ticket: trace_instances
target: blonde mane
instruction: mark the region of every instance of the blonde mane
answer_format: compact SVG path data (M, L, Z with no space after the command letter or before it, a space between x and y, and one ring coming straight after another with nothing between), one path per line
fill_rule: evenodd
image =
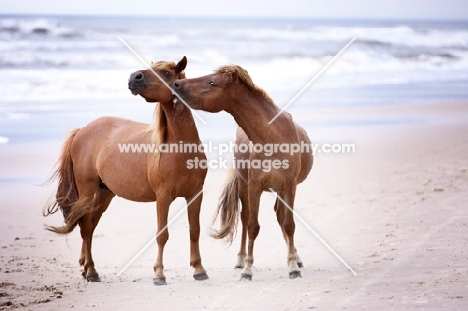
M241 67L237 65L229 65L223 66L218 68L214 73L219 73L223 74L227 76L231 79L231 83L237 82L235 81L238 80L250 91L259 96L266 102L272 105L276 106L276 105L269 95L262 89L253 83L253 82L247 71Z
M167 118L159 102L156 102L155 109L153 115L153 122L147 127L146 133L150 135L150 141L154 146L159 147L161 144L166 142L167 130ZM176 66L175 62L159 61L157 62L152 62L151 66L153 70L167 69L168 70L174 70ZM159 152L155 152L155 158L156 166L159 164L160 154ZM182 79L186 78L184 70L177 75L177 79Z

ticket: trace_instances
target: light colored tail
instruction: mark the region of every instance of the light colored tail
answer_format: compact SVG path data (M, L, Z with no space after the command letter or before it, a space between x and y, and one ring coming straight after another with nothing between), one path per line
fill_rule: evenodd
M211 233L211 236L215 238L220 239L226 238L228 242L232 243L236 230L239 212L239 201L238 184L238 180L235 168L232 168L229 173L225 186L221 195L214 221L215 222L217 218L221 218L220 219L221 228Z
M60 234L66 234L71 233L81 217L88 212L86 208L89 204L89 199L79 199L78 192L75 182L75 178L73 170L73 163L71 157L71 146L74 138L80 129L75 129L70 133L63 146L61 155L58 164L58 168L46 183L51 183L58 178L58 189L54 200L44 208L43 216L47 216L56 213L60 207L65 221L65 225L60 227L46 226L47 230Z

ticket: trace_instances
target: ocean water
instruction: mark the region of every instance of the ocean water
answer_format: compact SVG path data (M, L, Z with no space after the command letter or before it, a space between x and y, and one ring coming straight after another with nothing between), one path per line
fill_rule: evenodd
M320 107L357 107L375 105L388 105L468 99L468 23L411 22L327 21L292 19L234 19L159 17L35 16L0 16L0 144L22 141L62 140L72 128L83 126L93 119L105 115L114 115L150 123L154 105L146 103L142 98L131 95L127 88L127 80L131 72L145 67L119 40L119 36L147 61L169 60L176 61L186 54L188 59L187 76L192 77L208 74L221 65L238 64L248 70L255 83L266 90L281 108L334 56L355 36L356 40L288 109L294 116L295 110L307 126L314 127L313 122L307 122L308 116ZM198 112L209 124L197 123L203 140L223 140L234 137L235 124L228 114L214 115ZM336 122L323 122L319 126L336 126Z

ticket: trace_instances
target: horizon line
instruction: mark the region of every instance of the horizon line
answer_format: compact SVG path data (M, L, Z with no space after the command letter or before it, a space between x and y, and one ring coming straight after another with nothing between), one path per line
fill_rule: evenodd
M67 17L95 17L110 18L121 17L144 18L160 17L165 18L173 18L216 19L254 19L269 20L289 20L293 19L298 20L334 21L351 22L355 22L359 21L363 22L432 22L455 23L463 23L468 24L468 20L460 18L445 18L415 17L382 17L378 18L374 17L334 17L290 15L289 16L267 15L258 16L254 15L191 15L187 14L181 15L175 15L160 13L156 14L138 13L74 13L65 12L45 13L43 12L39 13L23 12L25 13L11 12L1 12L0 16L33 16L56 17L64 16Z

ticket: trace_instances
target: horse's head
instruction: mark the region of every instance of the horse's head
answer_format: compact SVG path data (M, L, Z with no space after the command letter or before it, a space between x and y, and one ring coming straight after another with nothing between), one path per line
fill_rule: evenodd
M237 94L237 87L244 85L249 86L245 83L251 81L246 70L238 66L225 66L220 68L212 74L197 78L177 80L171 86L174 91L186 101L191 108L211 112L217 112L228 109L232 98L236 98ZM176 97L173 101L177 101ZM238 81L242 83L235 83Z
M172 94L171 90L168 86L172 84L177 79L185 78L184 70L187 64L187 58L184 56L177 64L170 62L160 61L152 64L151 66L152 70L142 70L132 73L128 81L128 87L133 95L141 95L147 102L159 102L163 103L170 102L172 98Z

